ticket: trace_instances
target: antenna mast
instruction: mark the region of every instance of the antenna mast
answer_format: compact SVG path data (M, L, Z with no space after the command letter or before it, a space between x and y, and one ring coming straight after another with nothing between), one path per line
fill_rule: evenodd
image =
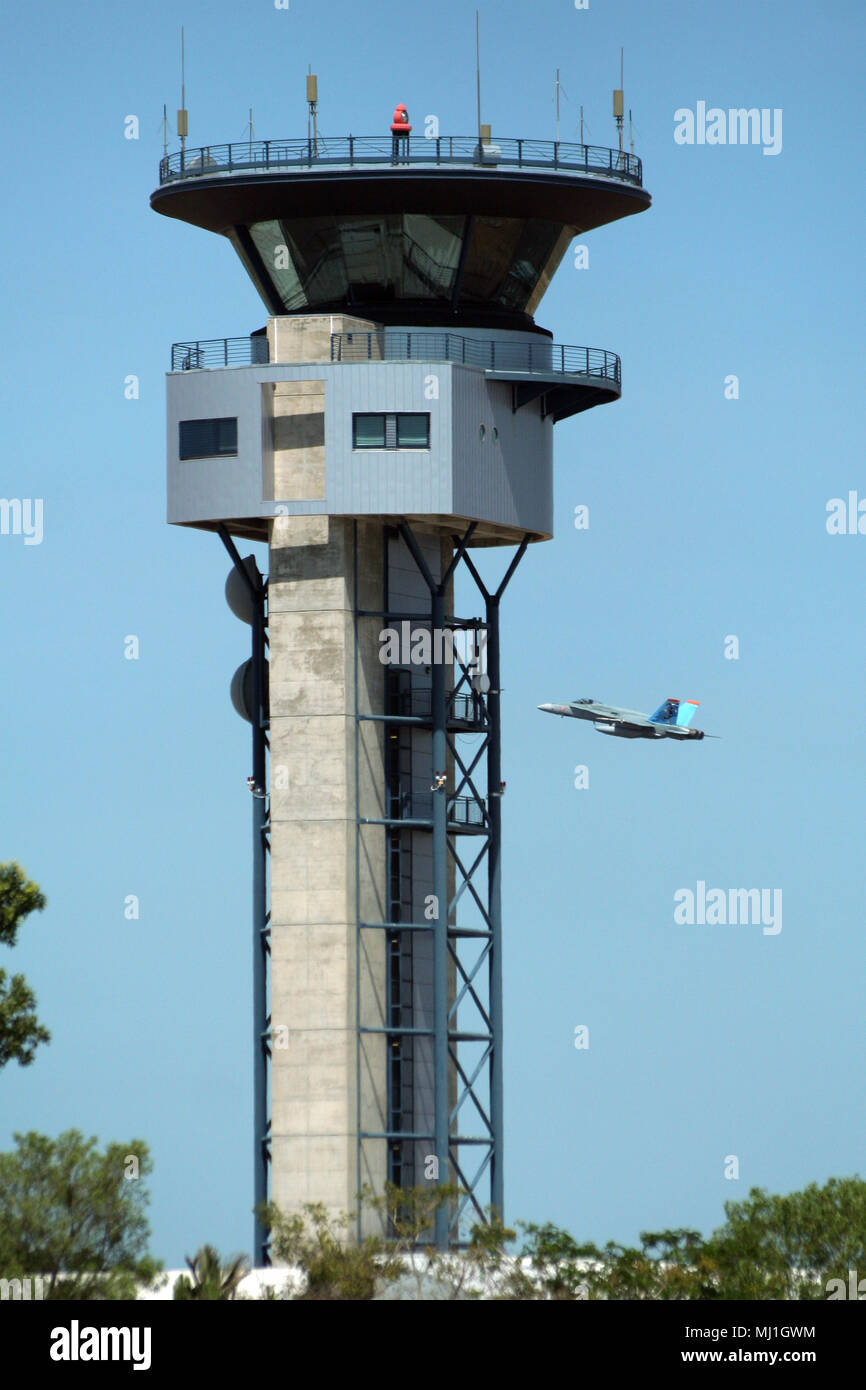
M184 26L181 30L181 75L182 79L181 106L177 113L177 132L180 139L182 160L185 149L185 143L188 132L188 114L185 99L185 49Z
M556 109L556 142L559 143L560 135L560 91L568 99L568 95L560 81L560 69L556 68L554 94Z
M477 120L479 144L481 141L481 87L480 64L480 29L479 12L476 8L476 78L477 100Z
M311 65L308 65L308 74L306 80L306 98L308 105L308 143L311 147L313 156L317 157L317 76L312 74Z
M623 92L624 84L623 80L624 66L623 50L621 47L621 59L620 88L613 91L613 113L617 125L619 148L620 155L623 151L623 131L624 101Z

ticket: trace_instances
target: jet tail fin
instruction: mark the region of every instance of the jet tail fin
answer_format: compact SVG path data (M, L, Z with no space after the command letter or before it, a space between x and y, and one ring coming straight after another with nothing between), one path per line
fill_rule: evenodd
M681 727L685 727L689 725L693 719L699 707L699 702L691 700L680 702L676 718L676 724Z
M699 707L699 702L693 701L681 701L675 698L668 698L650 717L650 722L681 727L687 727L693 719Z
M679 699L669 698L649 717L650 722L662 724L676 724L678 721L678 713L680 704Z

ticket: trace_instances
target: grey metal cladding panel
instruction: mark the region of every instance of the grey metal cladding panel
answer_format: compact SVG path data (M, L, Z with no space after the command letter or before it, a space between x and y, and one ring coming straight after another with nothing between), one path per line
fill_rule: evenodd
M262 382L321 379L325 380L326 498L286 503L289 513L450 515L453 511L452 476L451 366L440 363L365 363L281 364L172 373L167 378L168 521L180 522L272 514L274 499L262 498ZM424 411L431 416L431 444L429 450L355 451L352 447L352 415L356 412L387 412ZM238 418L238 455L226 458L182 461L178 459L178 421L226 416ZM425 391L433 378L437 384L439 398L428 400Z
M207 520L259 515L261 511L261 434L260 373L245 367L167 374L167 452L168 522ZM179 460L178 425L180 420L216 418L238 417L238 452L236 456L187 460Z
M450 514L452 510L451 464L451 368L438 362L336 364L327 374L326 401L326 469L327 511L336 514L360 515L367 514ZM430 448L426 450L352 450L352 415L356 413L424 412L430 414ZM436 379L439 399L426 398L431 377Z
M511 384L488 380L481 371L455 366L452 378L454 445L454 504L458 514L549 534L553 531L553 425L551 419L541 420L539 401L531 402L513 413ZM485 439L480 438L480 425L485 425ZM493 428L498 429L498 439L493 438Z

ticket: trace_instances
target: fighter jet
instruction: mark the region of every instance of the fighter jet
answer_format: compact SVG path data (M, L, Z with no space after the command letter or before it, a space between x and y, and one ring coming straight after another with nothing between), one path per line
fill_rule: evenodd
M567 704L544 703L537 707L543 712L593 721L595 730L601 733L623 738L647 738L702 739L706 736L703 731L689 727L699 706L699 702L669 698L651 715L607 705L589 698L579 698Z

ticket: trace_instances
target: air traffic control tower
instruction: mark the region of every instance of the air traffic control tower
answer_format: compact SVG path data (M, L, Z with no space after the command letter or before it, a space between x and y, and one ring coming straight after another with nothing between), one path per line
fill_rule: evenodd
M573 237L649 207L639 159L620 150L525 139L491 139L485 126L480 137L395 136L253 141L183 150L163 158L153 209L229 239L268 310L267 325L244 337L175 343L167 382L168 522L218 532L234 560L226 597L253 628L252 658L233 683L233 698L253 724L255 1200L268 1196L287 1212L318 1200L334 1213L354 1210L361 1186L457 1183L467 1195L438 1209L435 1237L441 1248L461 1242L470 1221L503 1206L503 1068L499 601L528 544L553 536L553 427L557 421L620 397L620 359L612 350L556 344L533 317ZM473 561L479 547L506 548L495 587L486 587ZM268 578L237 553L236 538L268 543ZM455 613L454 578L461 570L472 583L477 613ZM255 1259L266 1260L264 1233L257 1226Z

